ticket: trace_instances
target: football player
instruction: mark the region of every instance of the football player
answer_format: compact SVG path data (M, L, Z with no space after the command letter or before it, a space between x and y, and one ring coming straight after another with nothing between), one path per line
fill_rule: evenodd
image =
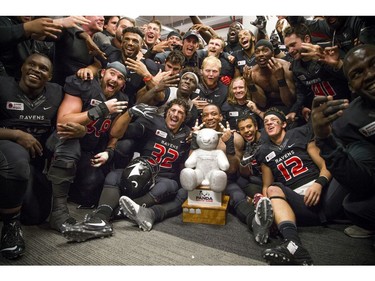
M149 180L141 180L140 176L132 185L125 183L130 181L123 176L128 177L130 173L119 169L110 172L106 177L98 208L90 214L86 215L84 221L74 225L64 224L62 233L70 241L80 242L92 238L110 236L113 232L113 228L110 222L111 217L118 213L113 211L118 207L119 200L121 195L132 196L145 194L137 198L132 197L139 205L150 206L170 200L174 198L179 188L178 179L179 173L191 147L187 140L191 130L183 123L189 110L189 106L183 99L176 99L169 102L165 110L164 118L156 113L157 107L141 104L135 105L117 119L111 131L112 138L108 147L114 147L117 140L125 134L125 137L146 140L140 156L148 161L151 166L158 166L158 173L155 178L155 182L151 189L143 184ZM94 164L104 164L108 158L108 155L99 157ZM141 165L139 160L128 165ZM142 188L141 193L137 192L134 188ZM133 117L137 117L136 121L130 123ZM140 173L138 168L131 171ZM146 223L144 228L151 228ZM153 172L147 172L149 176Z

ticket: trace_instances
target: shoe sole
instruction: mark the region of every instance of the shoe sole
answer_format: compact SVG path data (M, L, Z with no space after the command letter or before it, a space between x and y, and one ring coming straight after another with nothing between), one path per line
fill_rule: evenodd
M295 265L293 264L295 263L291 262L291 259L282 254L274 253L264 252L262 256L270 265L287 265L285 264Z
M281 253L272 252L268 252L264 251L262 255L263 259L264 259L271 265L302 265L306 266L309 265L313 265L313 262L311 261L305 260L301 262L294 260L293 260Z
M273 210L271 202L268 198L262 198L258 201L255 212L255 216L252 223L252 227L253 229L255 241L261 245L266 244L268 240L269 236L269 229L272 224L273 220ZM257 217L259 221L260 225L256 223L255 217ZM254 231L255 228L256 231Z
M107 237L112 236L113 232L112 228L105 231L107 232L82 229L71 229L67 228L62 231L62 235L70 242L83 242L92 239L99 238L103 238Z
M144 231L149 231L152 229L152 225L151 228L147 223L147 222L139 220L137 216L137 213L132 203L126 198L121 197L119 201L119 205L121 206L121 209L120 209L126 217L133 221Z
M19 258L23 256L25 251L24 248L23 250L16 252L6 251L2 251L1 253L3 257L10 260L14 260Z

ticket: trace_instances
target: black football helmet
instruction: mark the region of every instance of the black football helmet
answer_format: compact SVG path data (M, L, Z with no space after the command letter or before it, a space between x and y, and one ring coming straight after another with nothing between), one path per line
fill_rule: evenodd
M127 196L131 198L136 198L144 195L154 186L155 182L155 178L159 171L159 165L153 165L150 163L155 163L154 159L147 157L137 157L130 161L130 163L124 168L121 179L120 187L122 194Z

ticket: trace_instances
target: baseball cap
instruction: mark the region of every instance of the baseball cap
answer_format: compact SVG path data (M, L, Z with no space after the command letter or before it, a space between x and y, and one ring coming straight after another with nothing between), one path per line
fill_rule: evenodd
M127 71L125 66L121 63L117 61L112 62L107 64L105 69L113 68L120 72L125 78L127 75Z
M186 32L183 37L183 40L190 36L192 36L196 37L197 41L199 41L199 35L197 31L195 30L191 30L187 32Z
M168 34L167 39L173 36L180 37L178 38L182 39L182 37L180 33L176 31L172 31Z

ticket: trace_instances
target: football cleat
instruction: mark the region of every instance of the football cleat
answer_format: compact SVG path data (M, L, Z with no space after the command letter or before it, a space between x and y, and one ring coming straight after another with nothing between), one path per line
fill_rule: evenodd
M24 254L25 250L25 242L23 238L23 234L19 220L8 224L4 224L2 229L1 236L1 244L0 251L3 256L8 259L14 259L18 258Z
M133 221L144 231L149 231L152 229L155 218L153 211L149 209L139 205L129 198L130 197L123 196L119 199L119 204L121 207L120 211L121 210L127 217Z
M68 240L72 242L82 242L90 239L107 237L113 235L113 228L111 224L106 221L94 216L90 215L91 214L86 214L84 220L80 222L73 225L68 223L62 225L62 233L64 237Z
M313 265L313 261L310 255L306 249L302 246L293 241L289 240L285 240L282 244L277 246L274 248L267 249L263 251L262 256L269 264L274 265Z
M270 199L266 197L263 197L258 200L255 210L255 215L252 221L252 228L255 240L255 241L261 245L267 243L269 236L269 229L273 222L273 212L272 205Z

